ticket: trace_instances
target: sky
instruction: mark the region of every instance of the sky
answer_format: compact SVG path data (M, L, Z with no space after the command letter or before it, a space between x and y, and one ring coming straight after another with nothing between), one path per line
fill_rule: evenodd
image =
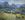
M7 1L11 6L12 3L17 4L24 4L25 2L25 0L0 0L0 2L2 2Z

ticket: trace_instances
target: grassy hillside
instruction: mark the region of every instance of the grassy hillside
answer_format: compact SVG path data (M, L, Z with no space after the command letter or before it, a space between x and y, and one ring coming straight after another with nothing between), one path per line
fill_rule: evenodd
M4 14L0 15L0 20L2 19L3 20L25 20L25 19L21 19L20 17L20 19L16 18L16 15L14 14L2 13Z

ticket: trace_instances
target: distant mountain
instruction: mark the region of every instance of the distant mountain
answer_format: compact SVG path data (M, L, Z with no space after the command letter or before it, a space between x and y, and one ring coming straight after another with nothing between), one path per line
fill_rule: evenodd
M8 11L10 11L14 9L15 10L16 5L15 4L9 5L8 2L5 2L0 4L0 9L4 9Z
M4 9L8 11L12 11L11 10L15 11L17 9L15 8L20 8L21 6L21 4L18 4L14 5L16 4L9 5L8 2L4 2L2 3L1 1L0 8L0 9Z
M19 7L21 8L25 8L25 4L23 4Z
M20 8L21 4L16 4L16 8Z

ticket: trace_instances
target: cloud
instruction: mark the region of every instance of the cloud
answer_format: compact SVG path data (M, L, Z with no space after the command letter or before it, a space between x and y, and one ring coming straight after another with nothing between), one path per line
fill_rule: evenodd
M0 0L0 1L4 2L2 1L6 1L11 5L12 3L16 4L20 4L25 3L25 0Z

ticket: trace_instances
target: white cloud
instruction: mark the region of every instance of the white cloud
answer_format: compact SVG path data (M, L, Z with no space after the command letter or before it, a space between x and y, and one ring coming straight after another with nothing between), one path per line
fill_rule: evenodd
M5 2L3 1L8 1L11 6L12 3L17 4L21 4L25 3L25 0L0 0L0 1Z
M18 4L24 4L25 3L24 0L16 0L18 1L14 0L11 0L11 3Z

